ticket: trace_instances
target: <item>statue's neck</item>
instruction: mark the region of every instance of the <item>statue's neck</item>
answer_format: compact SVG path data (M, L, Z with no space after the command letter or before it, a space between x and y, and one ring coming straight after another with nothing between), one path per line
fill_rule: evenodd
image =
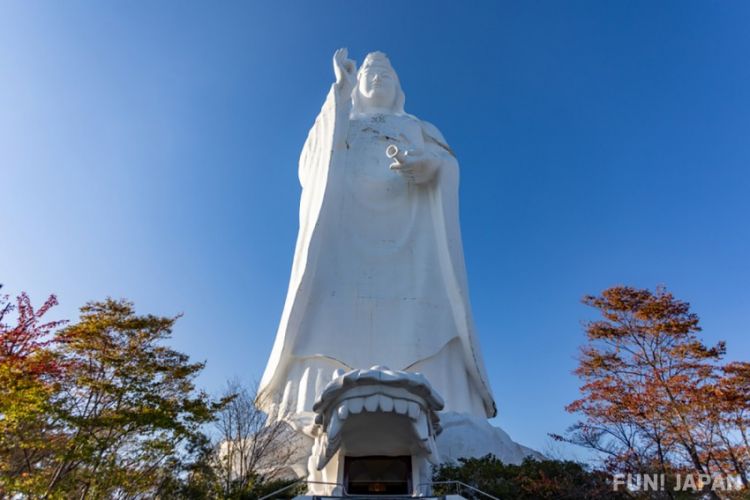
M364 116L381 115L390 115L394 114L394 110L390 107L386 107L368 106L367 108L362 110L360 114Z

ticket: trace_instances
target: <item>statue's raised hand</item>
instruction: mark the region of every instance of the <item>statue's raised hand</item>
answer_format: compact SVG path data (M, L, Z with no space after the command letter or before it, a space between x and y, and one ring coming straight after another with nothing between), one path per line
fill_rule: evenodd
M356 63L352 60L348 58L348 49L344 48L340 48L334 53L333 60L333 64L336 81L336 86L340 89L352 90L356 81Z

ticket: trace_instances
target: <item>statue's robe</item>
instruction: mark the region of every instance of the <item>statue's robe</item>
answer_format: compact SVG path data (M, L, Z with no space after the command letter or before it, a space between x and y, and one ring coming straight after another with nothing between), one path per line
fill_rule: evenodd
M274 346L260 386L260 402L275 420L309 412L315 400L336 369L368 368L375 365L423 373L446 401L445 410L492 418L497 412L474 333L458 217L458 163L437 128L408 114L350 117L351 100L333 86L303 148L299 165L299 176L302 187L299 230L288 293ZM385 148L393 142L403 149L421 147L441 156L443 162L434 179L424 184L409 184L401 174L390 170Z

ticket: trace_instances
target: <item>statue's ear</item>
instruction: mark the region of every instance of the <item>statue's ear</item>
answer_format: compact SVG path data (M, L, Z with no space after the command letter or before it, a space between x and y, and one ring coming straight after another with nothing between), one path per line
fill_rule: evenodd
M358 112L360 109L361 105L359 97L359 89L358 80L357 78L357 82L352 89L351 95L352 105L352 109Z
M398 86L398 91L395 99L394 106L394 110L396 114L405 114L404 108L405 102L405 95L399 84Z

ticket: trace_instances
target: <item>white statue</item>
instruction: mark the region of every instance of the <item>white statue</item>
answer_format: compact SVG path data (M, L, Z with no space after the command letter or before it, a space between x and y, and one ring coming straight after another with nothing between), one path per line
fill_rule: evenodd
M369 53L358 72L344 48L334 54L335 81L304 145L299 164L299 176L302 187L299 230L288 293L272 353L260 385L261 399L274 402L265 408L274 419L294 419L296 415L309 415L316 399L338 368L345 371L378 365L409 372L421 372L445 400L445 410L487 419L497 413L475 336L469 300L458 213L458 162L437 127L404 112L404 96L397 76L385 54Z

